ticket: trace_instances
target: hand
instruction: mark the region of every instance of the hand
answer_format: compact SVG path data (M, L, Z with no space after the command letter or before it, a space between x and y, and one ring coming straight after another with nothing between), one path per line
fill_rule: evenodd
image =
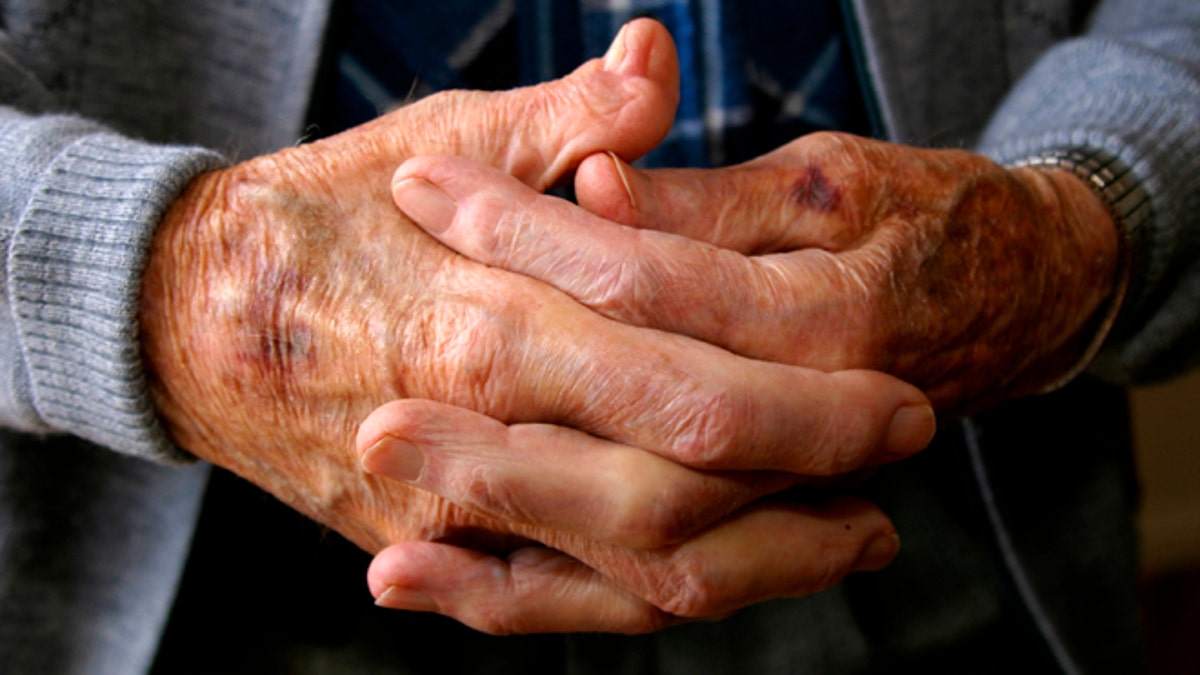
M637 171L613 157L600 155L587 159L575 177L579 204L596 215L528 190L464 160L416 159L400 168L396 181L423 180L442 189L458 206L440 219L419 217L416 222L448 246L483 263L517 271L559 287L584 304L614 319L692 336L750 357L823 369L868 368L885 371L920 386L942 411L962 413L1043 389L1071 367L1087 345L1089 321L1112 293L1118 256L1117 234L1105 207L1087 186L1069 173L1031 169L1006 170L982 157L965 151L924 150L842 135L817 133L744 165L718 170Z
M716 618L759 600L808 595L837 583L850 572L882 569L897 554L899 541L891 524L876 506L852 497L833 498L816 506L780 501L746 503L804 480L797 475L768 472L703 472L640 450L563 427L541 424L506 425L466 409L424 401L397 401L379 408L363 423L357 439L365 470L440 494L460 507L500 520L581 535L579 539L539 536L544 543L567 541L572 557L538 545L494 554L441 543L403 542L378 553L367 577L380 605L397 609L439 612L491 633L569 631L647 632L687 619ZM809 393L843 399L831 406L812 401L820 425L807 430L790 449L793 467L807 460L812 471L822 476L840 473L872 461L862 454L861 429L876 426L859 404L870 404L872 386L895 387L876 373L845 372L813 384ZM898 459L927 445L934 431L932 411L920 403L897 413L874 460ZM848 387L840 380L858 381L864 388Z
M607 126L619 127L623 151L638 154L659 140L675 100L673 53L661 45L662 36L641 31L621 62L619 40L609 61L593 61L566 79L542 87L496 94L456 92L435 96L327 140L293 148L198 178L175 204L158 231L144 283L142 341L161 412L175 441L189 450L248 477L367 548L376 549L412 529L403 523L351 523L371 487L359 479L352 443L354 426L376 405L401 395L427 395L514 417L556 409L556 374L518 379L521 360L545 349L556 364L565 360L560 344L538 344L541 332L561 340L577 310L539 287L458 258L402 219L387 199L388 181L397 164L413 154L434 151L463 153L499 167L542 190L599 145L611 142Z
M713 468L787 470L813 461L796 459L795 439L847 436L826 461L840 471L919 449L930 430L888 436L895 411L927 405L918 391L880 374L852 373L839 377L740 358L699 342L607 321L539 282L462 259L411 225L386 199L389 177L399 161L419 153L456 153L489 164L537 192L552 184L581 159L605 147L631 158L653 147L668 130L676 94L674 53L663 28L644 20L626 28L608 55L555 84L498 94L458 92L435 96L334 138L267 156L197 179L169 212L155 239L144 281L141 343L165 425L181 447L240 474L372 552L394 542L490 542L506 550L516 541L537 540L575 556L639 595L592 576L613 610L595 614L596 628L634 630L663 618L662 606L699 613L763 596L763 588L725 586L692 603L684 584L712 560L697 552L653 566L635 551L524 521L502 521L398 483L362 474L353 443L357 422L383 402L399 398L440 400L512 424L539 421L562 423L601 438ZM836 536L826 578L844 571L891 529L883 515L865 505L843 510L853 531ZM731 507L762 492L736 481L705 483ZM811 529L812 514L758 516L794 521L794 530ZM673 573L681 587L663 586L652 576ZM527 629L514 623L494 630Z

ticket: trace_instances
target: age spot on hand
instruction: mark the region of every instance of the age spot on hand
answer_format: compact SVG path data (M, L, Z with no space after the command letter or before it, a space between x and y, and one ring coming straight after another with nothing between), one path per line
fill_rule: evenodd
M841 190L836 186L831 184L818 166L808 166L799 180L794 185L792 189L793 198L803 208L823 213L831 212L839 205L841 198Z

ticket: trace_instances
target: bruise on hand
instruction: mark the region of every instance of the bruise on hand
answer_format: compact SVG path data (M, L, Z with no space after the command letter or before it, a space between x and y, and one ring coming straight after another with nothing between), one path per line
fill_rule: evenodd
M770 357L824 369L867 368L885 371L923 388L943 413L969 413L1007 398L1035 393L1070 369L1087 344L1089 323L1112 290L1115 264L1115 229L1092 193L1073 176L1002 168L984 157L966 151L919 149L838 134L815 134L796 141L758 163L762 183L777 186L786 217L780 220L791 236L778 237L773 219L764 219L763 238L773 246L756 252L790 255L791 265L774 259L772 269L789 269L797 281L794 292L779 296L776 315L781 323Z
M337 324L354 318L328 311L333 302L350 299L330 292L330 285L321 281L331 266L346 266L354 243L337 231L338 222L318 200L306 197L302 191L270 186L252 176L219 172L199 178L177 202L157 232L143 288L142 340L153 391L169 434L176 443L267 488L298 510L332 525L346 500L363 500L362 478L353 473L352 444L354 425L366 412L351 411L351 394L369 386L330 338L355 333ZM299 490L306 482L277 478L288 473L308 476L315 490ZM346 452L344 460L324 457L317 449ZM369 349L363 349L361 364L370 362ZM354 278L369 276L368 264Z
M274 194L270 199L280 203L287 218L287 229L273 229L264 251L246 250L229 261L230 269L248 270L247 281L234 278L226 280L231 284L244 284L242 292L229 288L230 303L220 310L226 314L232 334L236 362L226 376L231 380L246 377L256 378L267 384L273 396L286 397L289 389L297 379L313 373L317 365L317 346L313 343L320 338L301 310L304 301L313 290L308 270L320 249L304 235L314 229L308 209L292 198ZM229 232L231 236L246 241L245 232ZM260 222L253 226L267 229L269 225ZM225 250L236 250L240 247L226 245Z
M801 176L794 184L790 192L795 202L800 208L821 213L832 213L839 205L843 194L839 187L831 183L819 166L815 165L810 165L804 169Z

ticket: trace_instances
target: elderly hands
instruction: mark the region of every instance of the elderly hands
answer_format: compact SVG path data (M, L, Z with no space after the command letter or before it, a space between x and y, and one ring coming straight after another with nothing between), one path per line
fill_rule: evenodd
M400 167L392 184L397 205L432 236L471 258L553 284L595 311L622 322L687 335L743 355L824 370L874 367L918 384L941 410L960 414L1044 389L1070 370L1087 349L1092 318L1105 307L1114 288L1118 257L1117 232L1105 207L1086 185L1066 172L1000 168L983 157L960 151L922 150L842 135L811 135L745 165L719 170L637 171L609 154L586 159L575 178L580 207L537 193L487 167L458 158L417 158ZM669 476L608 469L604 442L558 428L519 429L452 408L400 401L373 414L359 439L364 450L379 438L405 439L422 459L400 472L374 448L364 458L366 469L422 486L474 511L597 536L661 531L652 490L661 485L672 508L676 488L702 495L704 488ZM381 552L368 577L385 606L439 611L488 630L533 626L577 627L588 608L571 593L582 568L545 549L522 550L505 560L449 547L407 542ZM789 586L784 567L808 576L812 553L828 546L829 531L780 526L781 504L766 502L735 511L694 510L691 520L671 519L678 536L699 529L694 539L628 537L623 542L677 566L693 565L687 578L707 612L681 612L641 583L617 582L675 616L717 615L738 605L724 600L733 587L739 600L797 594L822 586ZM809 435L798 435L794 452L762 462L753 447L714 456L666 455L692 467L708 469L783 469L799 474L835 474L855 464L804 465L805 460L834 457ZM646 515L641 531L630 520L628 503ZM704 547L709 562L697 565L691 547ZM503 486L480 498L478 484ZM729 514L709 530L700 529L716 515Z
M609 155L585 160L575 180L581 208L532 192L461 159L418 158L400 167L394 189L397 203L427 231L465 256L551 283L601 314L627 323L685 334L750 357L822 369L869 368L888 372L923 388L942 412L964 413L1047 388L1072 367L1091 337L1086 327L1113 292L1118 260L1118 235L1107 209L1089 187L1068 172L1002 168L983 157L965 151L927 150L836 134L814 134L746 164L726 169L638 171ZM417 197L436 188L453 207L435 213L423 209Z
M425 561L449 571L473 561L457 544L488 550L517 550L504 567L477 567L487 580L512 567L516 582L553 576L567 603L519 617L481 611L480 627L494 631L567 629L650 630L682 616L713 615L775 594L812 592L854 569L881 567L896 553L895 532L877 508L852 499L817 508L762 503L685 542L696 529L800 478L778 472L839 473L918 451L932 435L933 417L921 392L886 375L864 372L833 374L746 359L696 340L608 320L538 281L461 258L414 226L387 198L395 166L414 155L455 154L483 163L537 194L591 154L608 149L630 158L647 151L666 134L676 96L676 66L668 35L652 22L637 22L621 33L609 54L551 85L497 94L456 92L435 96L336 137L264 157L198 178L174 206L156 235L143 290L142 343L160 410L174 440L199 456L237 472L372 552L399 541L424 542ZM514 473L459 474L467 508L426 491L361 472L354 444L355 428L374 407L393 399L425 399L401 404L426 433L448 439L460 431L482 441L495 469L512 452ZM537 493L551 508L523 512L505 509L531 468L562 483ZM426 457L419 476L453 476L452 462ZM613 494L586 483L582 461L602 472L596 486L626 488ZM372 452L373 461L404 455L395 444ZM403 458L389 466L401 478L415 466ZM766 537L778 543L770 548L748 546ZM551 548L523 547L532 540Z

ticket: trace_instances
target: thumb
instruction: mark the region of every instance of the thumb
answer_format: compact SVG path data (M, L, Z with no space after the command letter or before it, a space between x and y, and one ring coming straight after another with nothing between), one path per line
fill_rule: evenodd
M447 92L400 110L407 155L433 154L462 156L496 167L540 191L552 185L587 156L606 150L631 160L653 149L670 130L679 96L678 63L674 43L663 25L648 19L638 19L623 27L604 57L591 60L566 77L545 84L496 93L472 92Z
M608 153L599 153L583 159L575 175L574 184L578 205L601 218L632 227L670 233L746 254L762 253L773 249L772 243L784 234L780 228L789 223L790 209L780 198L776 177L750 164L719 169L663 169L641 170Z

